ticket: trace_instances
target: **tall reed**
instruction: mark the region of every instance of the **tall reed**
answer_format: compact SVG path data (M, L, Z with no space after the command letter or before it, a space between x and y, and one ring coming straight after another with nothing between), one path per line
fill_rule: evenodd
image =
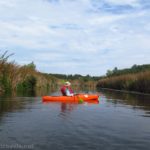
M126 90L139 92L146 93L150 93L150 71L146 71L144 72L133 74L124 75L112 77L108 77L104 79L99 80L97 86L99 88L108 88L120 90Z
M9 62L8 59L12 54L8 55L6 50L6 52L4 54L0 55L0 93L9 93L19 91L25 92L28 91L35 91L38 89L46 88L50 88L52 84L56 82L54 77L51 77L45 74L38 72L35 68L30 65L21 66L17 65L14 61Z

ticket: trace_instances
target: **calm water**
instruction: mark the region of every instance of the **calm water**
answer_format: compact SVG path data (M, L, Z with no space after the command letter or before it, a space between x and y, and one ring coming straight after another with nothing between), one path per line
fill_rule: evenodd
M106 150L149 150L150 146L150 96L147 96L135 94L129 94L120 92L110 91L100 91L101 95L99 104L89 104L85 103L81 104L72 104L50 103L42 103L41 97L13 97L15 98L1 97L0 100L0 149L6 148L46 150L101 150L99 149ZM57 93L51 93L54 95Z

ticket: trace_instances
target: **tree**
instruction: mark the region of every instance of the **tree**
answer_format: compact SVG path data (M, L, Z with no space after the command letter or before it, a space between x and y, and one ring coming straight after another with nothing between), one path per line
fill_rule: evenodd
M112 75L113 73L113 71L109 70L108 69L106 74L108 77Z
M36 70L36 66L33 61L32 62L24 66L26 66L26 67L31 69Z
M118 69L116 66L113 70L113 73L117 73Z

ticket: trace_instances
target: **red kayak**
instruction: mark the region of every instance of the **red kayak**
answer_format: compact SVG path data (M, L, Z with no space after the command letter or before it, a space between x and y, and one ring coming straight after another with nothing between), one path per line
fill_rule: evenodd
M43 102L64 102L79 103L83 102L94 103L99 103L99 99L98 101L99 96L98 95L84 94L76 94L78 95L70 96L43 96L42 98Z

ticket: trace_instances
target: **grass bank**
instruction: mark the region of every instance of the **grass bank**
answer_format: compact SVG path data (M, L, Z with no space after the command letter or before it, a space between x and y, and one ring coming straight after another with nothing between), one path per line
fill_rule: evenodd
M133 74L120 75L120 76L107 77L98 81L97 88L109 88L118 90L122 90L133 91L137 92L146 93L150 94L150 72L149 70L147 71L142 72Z
M20 92L24 93L25 92L36 92L36 90L49 89L56 85L55 84L56 78L47 74L41 73L36 70L36 67L33 62L27 65L21 66L17 64L13 61L9 62L8 59L11 55L12 54L8 55L6 50L6 52L4 54L0 55L0 92L1 94L6 93L13 93Z

